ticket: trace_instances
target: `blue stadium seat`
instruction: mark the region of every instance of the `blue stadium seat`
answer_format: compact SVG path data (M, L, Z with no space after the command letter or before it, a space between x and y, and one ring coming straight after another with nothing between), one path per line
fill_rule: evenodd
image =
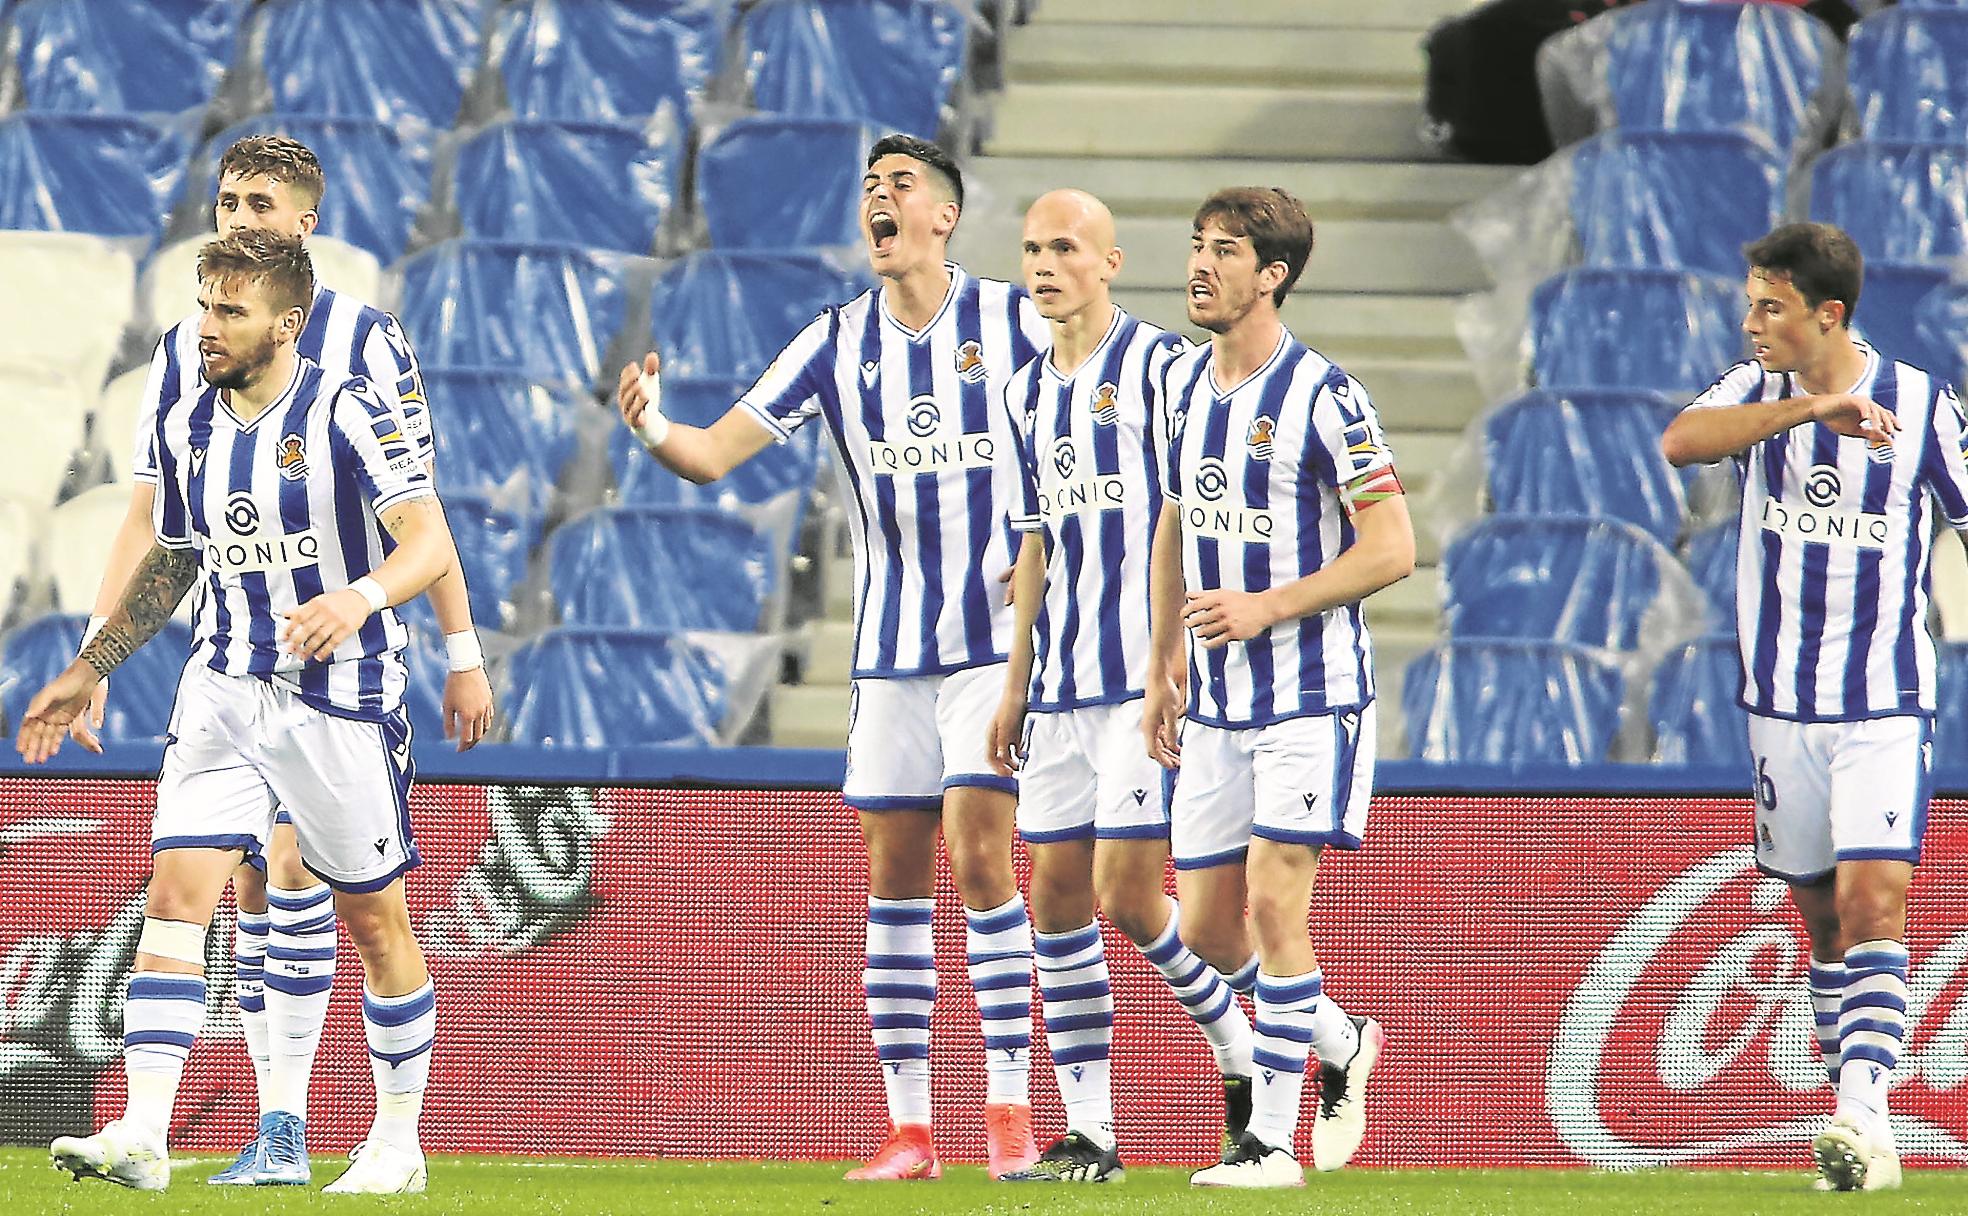
M166 734L180 676L191 651L191 632L174 620L115 670L101 737L108 740L145 740L161 738ZM6 733L11 737L34 694L69 665L77 653L89 617L85 614L42 616L11 632L0 647L0 711Z
M1592 649L1548 641L1469 639L1443 644L1422 653L1404 670L1402 707L1412 758L1443 763L1524 765L1539 764L1583 765L1605 761L1618 731L1624 683L1619 667Z
M111 113L176 113L202 107L212 99L235 55L240 27L249 6L237 0L28 0L13 11L6 44L10 82L0 86L0 109L6 109L14 92L25 108L43 111Z
M1648 711L1654 734L1654 761L1663 764L1749 763L1747 712L1740 706L1741 671L1736 640L1732 635L1707 635L1667 655L1654 671Z
M1785 154L1814 133L1806 130L1807 114L1838 54L1836 39L1825 24L1786 5L1666 0L1619 13L1608 44L1607 74L1619 126L1690 131L1729 131L1745 126L1763 133Z
M1968 390L1968 281L1950 281L1928 294L1915 308L1916 364L1945 377L1959 389Z
M420 597L412 603L423 607L413 612L399 611L408 626L409 641L404 653L407 672L404 705L411 723L413 738L426 745L444 738L442 703L443 691L449 673L448 660L441 633L427 607L427 599Z
M1482 424L1491 510L1504 514L1543 515L1590 515L1626 521L1668 544L1680 533L1687 508L1687 485L1692 473L1673 469L1661 454L1659 439L1678 408L1659 395L1610 390L1531 391L1495 409Z
M552 123L517 120L493 124L473 136L460 147L451 171L449 204L467 237L536 242L566 242L639 254L651 252L658 227L676 199L683 149L681 139L661 139L643 127L616 123Z
M651 291L651 334L668 370L687 375L756 378L791 339L826 306L843 303L864 290L864 280L809 252L697 251L664 271Z
M301 141L315 152L322 165L327 187L320 203L318 232L368 251L386 266L401 257L409 242L414 220L429 198L432 158L430 143L416 136L405 136L396 126L363 118L343 118L315 115L259 115L231 126L206 144L199 162L202 181L215 183L219 161L227 148L238 139L253 135L284 135Z
M1587 517L1488 516L1475 521L1448 544L1443 553L1444 619L1449 637L1532 638L1630 651L1640 644L1649 615L1662 597L1677 561L1658 541L1632 525ZM1659 640L1651 630L1643 636Z
M477 66L487 6L483 0L277 0L264 8L250 37L252 60L266 79L272 111L283 113L333 115L439 130L449 129L457 119L465 88Z
M1566 271L1539 284L1530 301L1534 384L1549 388L1600 387L1680 393L1697 391L1742 357L1740 282L1669 270L1581 268Z
M1870 16L1852 30L1848 52L1849 124L1860 138L1873 140L1915 140L1968 144L1968 77L1960 66L1968 61L1968 10L1924 9L1903 5Z
M1735 624L1736 580L1739 520L1732 519L1696 532L1687 539L1684 552L1684 563L1697 587L1702 592L1706 606L1708 628L1717 631L1733 630Z
M1580 263L1585 266L1678 269L1732 277L1742 273L1741 246L1771 230L1782 213L1785 161L1764 138L1753 132L1630 131L1621 127L1581 143L1570 153L1572 173L1571 212L1581 251Z
M955 6L938 0L765 0L746 11L742 26L748 78L756 107L767 112L855 119L932 139L937 134L945 107L965 61L966 20Z
M741 519L713 508L616 507L595 509L558 527L549 538L551 581L561 618L566 624L749 632L758 628L761 608L773 585L778 563L772 542Z
M804 494L814 482L820 426L802 427L787 444L773 444L711 485L699 486L666 470L648 455L637 438L623 425L611 431L610 456L620 502L626 505L699 506L730 507L761 504L789 491ZM669 376L663 378L663 411L673 420L705 428L723 416L749 386L744 380Z
M50 114L23 112L0 119L0 229L83 232L108 237L141 239L147 246L157 240L180 191L190 146L189 129L181 124L157 122L130 115Z
M1937 764L1968 765L1968 643L1947 642L1937 645L1937 712L1935 720L1934 759Z
M517 616L515 591L526 576L529 557L540 536L541 522L538 516L500 507L484 497L445 491L444 506L469 589L473 620L482 628L511 629ZM434 618L428 617L427 601L421 598L404 606L410 619L419 626L435 626ZM449 424L439 423L440 432Z
M852 120L759 114L734 121L701 149L697 164L697 203L707 222L713 246L724 249L793 248L855 244L860 238L858 207L867 151L878 136L874 129ZM787 180L801 183L798 191L780 188Z
M1816 161L1811 172L1811 219L1835 223L1853 236L1866 259L1869 283L1874 264L1939 262L1968 253L1968 144L1857 142L1833 148Z
M1867 256L1859 302L1852 319L1856 332L1888 356L1921 365L1928 350L1918 331L1919 306L1923 300L1946 282L1947 272L1939 266L1875 262Z
M641 744L714 744L725 707L724 674L708 654L685 639L657 630L564 627L546 632L516 650L504 664L505 691L499 700L512 742L556 746L596 747Z
M715 66L716 47L706 36L717 24L704 3L597 0L524 0L499 12L487 58L497 65L509 112L523 119L642 123L667 108L669 122L681 133L690 123L696 97L700 97Z
M522 374L495 368L431 368L424 371L425 393L439 420L436 430L438 478L446 496L462 493L517 507L524 514L543 515L566 467L577 453L579 419L595 410L591 400L566 390L533 383Z
M623 324L628 303L629 271L618 255L575 246L462 240L445 241L408 259L401 265L402 287L398 316L424 362L432 366L497 367L582 387L593 386L603 370L601 361Z

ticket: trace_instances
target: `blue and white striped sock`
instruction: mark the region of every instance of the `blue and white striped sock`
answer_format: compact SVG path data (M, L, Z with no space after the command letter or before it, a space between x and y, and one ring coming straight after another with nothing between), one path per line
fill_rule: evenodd
M1259 978L1259 959L1254 953L1244 965L1234 972L1224 974L1224 980L1234 992L1248 996L1254 995Z
M269 917L267 913L253 913L240 909L236 914L233 957L234 965L234 995L242 1030L254 1071L259 1102L264 1111L268 1091L270 1052L264 996L264 963L268 943Z
M1887 1117L1887 1095L1905 1036L1909 955L1904 943L1877 939L1847 948L1845 956L1847 976L1840 1016L1840 1078L1838 1092L1838 1114L1854 1117L1862 1126L1871 1126Z
M1261 974L1256 983L1253 1063L1255 1070L1249 1132L1267 1145L1291 1153L1300 1114L1302 1083L1314 1035L1315 1014L1323 998L1322 976L1317 970L1303 975L1279 977Z
M129 1095L124 1118L148 1131L161 1144L167 1135L184 1065L205 1017L206 982L203 976L160 972L136 972L131 975L124 1007L124 1059Z
M1809 969L1809 984L1817 1041L1831 1087L1835 1093L1839 1086L1841 1049L1840 1020L1848 972L1844 961L1823 961L1813 958Z
M1033 958L1032 931L1022 896L1016 895L997 907L984 910L966 909L968 968L980 1018L987 1063L987 1103L1026 1105L1029 1101L1029 1060Z
M429 1073L436 1023L434 984L427 979L421 987L402 996L378 997L364 985L362 1011L377 1096L376 1117L367 1139L414 1151L418 1145L417 1126Z
M929 1037L937 984L932 927L934 899L885 899L869 896L866 942L867 964L863 976L865 998L892 1124L930 1124Z
M1115 1147L1110 1071L1110 1059L1114 1006L1103 940L1096 922L1059 934L1035 933L1033 940L1047 1038L1069 1131L1078 1132L1105 1148Z
M1252 1043L1250 1022L1226 979L1185 945L1179 936L1180 904L1169 899L1167 926L1154 941L1141 948L1144 955L1163 977L1179 1003L1203 1032L1223 1076L1250 1076Z
M262 1112L285 1111L305 1120L311 1076L332 991L337 944L336 919L332 890L324 883L297 890L268 887L269 925L264 981L269 1047L268 1083L263 1087Z

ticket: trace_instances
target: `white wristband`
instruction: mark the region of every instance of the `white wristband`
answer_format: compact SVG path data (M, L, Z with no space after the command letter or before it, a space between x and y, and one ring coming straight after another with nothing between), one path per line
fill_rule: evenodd
M446 634L444 640L449 669L453 673L469 672L483 666L483 652L475 630L467 630Z
M381 611L389 606L388 595L381 585L371 577L365 576L350 584L350 589L355 591L367 601L372 613Z
M660 376L645 373L640 377L639 384L647 400L640 422L631 428L646 448L654 449L660 447L669 434L671 423L661 412Z
M104 616L96 616L92 615L89 619L84 633L78 646L78 654L88 646L107 623L108 618Z

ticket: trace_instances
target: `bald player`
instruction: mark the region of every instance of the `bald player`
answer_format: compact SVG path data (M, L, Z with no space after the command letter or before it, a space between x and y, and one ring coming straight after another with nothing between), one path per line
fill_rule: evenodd
M1047 1036L1067 1117L1068 1133L1011 1180L1103 1182L1123 1177L1117 1153L1109 1070L1113 1004L1095 905L1149 958L1207 1037L1223 1074L1229 1142L1241 1135L1249 1115L1252 1030L1224 975L1183 945L1176 903L1163 892L1169 845L1169 781L1140 745L1139 725L1148 655L1148 554L1162 503L1152 406L1163 370L1187 342L1115 307L1108 289L1124 263L1108 208L1086 192L1060 189L1038 199L1024 220L1022 261L1025 286L1051 329L1052 349L1026 363L1006 386L1006 402L1019 476L1011 523L1024 536L1013 572L1015 620L1003 696L990 727L991 763L1001 775L1018 774L1021 793L1016 824L1033 860L1030 905ZM1237 957L1224 960L1247 986L1255 976L1247 939Z

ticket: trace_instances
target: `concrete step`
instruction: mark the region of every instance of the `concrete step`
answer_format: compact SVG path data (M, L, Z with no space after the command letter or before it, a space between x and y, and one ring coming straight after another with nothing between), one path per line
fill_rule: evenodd
M1398 29L1421 32L1440 19L1471 7L1472 0L1221 0L1207 7L1193 0L1041 0L1033 15L1033 25L1090 22L1145 24L1194 24L1200 12L1206 12L1212 27L1260 27L1270 29L1317 27Z
M1075 84L1018 84L999 99L987 153L994 156L1122 156L1215 157L1229 155L1291 160L1359 160L1428 161L1439 158L1421 139L1422 109L1418 89L1370 86L1299 88L1176 86L1136 81L1129 83Z
M849 687L844 684L810 684L778 685L771 692L772 741L775 746L839 748L845 746L849 697Z
M1440 614L1441 574L1440 566L1419 565L1409 577L1377 592L1366 601L1366 613L1369 624L1377 633L1383 624L1393 628L1420 629L1431 633L1436 629Z
M1407 664L1437 641L1433 632L1414 628L1371 625L1373 636L1378 738L1377 756L1381 759L1399 759L1408 757L1406 722L1401 711L1401 696Z
M804 674L805 682L811 684L846 684L850 679L854 633L852 622L846 619L838 620L827 619L810 621L804 630L807 659Z
M1290 85L1360 83L1418 85L1426 69L1417 35L1410 30L1291 27L1230 27L1151 25L1058 21L1015 29L1007 43L1007 79L1013 84L1136 80L1149 75L1168 82L1243 85ZM1203 46L1210 48L1207 56L1196 53Z
M1364 359L1409 358L1461 361L1464 357L1453 326L1458 297L1443 295L1366 295L1318 291L1294 291L1281 310L1284 320L1297 337L1349 368ZM1130 287L1122 283L1113 292L1114 301L1133 314L1200 340L1203 335L1187 325L1185 303L1179 289Z
M1447 431L1459 433L1484 408L1484 397L1467 360L1371 357L1345 360L1322 347L1321 352L1341 363L1347 372L1366 386L1386 426L1401 431Z
M1198 204L1217 188L1240 183L1258 183L1287 189L1304 203L1316 224L1347 218L1402 219L1443 219L1457 208L1499 190L1516 175L1512 167L1433 163L1330 160L1317 162L1244 160L1211 156L1181 159L1170 157L1113 157L983 156L965 164L965 182L973 213L991 209L1021 216L1037 197L1053 188L1076 187L1099 196L1116 215L1157 215L1191 219Z
M1467 293L1488 287L1488 275L1465 238L1443 221L1340 220L1318 226L1313 254L1298 284L1309 292L1420 293ZM1126 258L1117 282L1136 288L1181 289L1187 282L1193 228L1186 218L1129 218L1116 221L1116 238ZM953 256L979 274L1016 280L1020 277L1022 220L1007 216L971 216L952 243Z
M1410 495L1419 495L1428 488L1437 474L1449 468L1460 451L1461 437L1460 432L1440 431L1412 431L1389 425L1387 439L1396 454L1398 469L1405 488Z

